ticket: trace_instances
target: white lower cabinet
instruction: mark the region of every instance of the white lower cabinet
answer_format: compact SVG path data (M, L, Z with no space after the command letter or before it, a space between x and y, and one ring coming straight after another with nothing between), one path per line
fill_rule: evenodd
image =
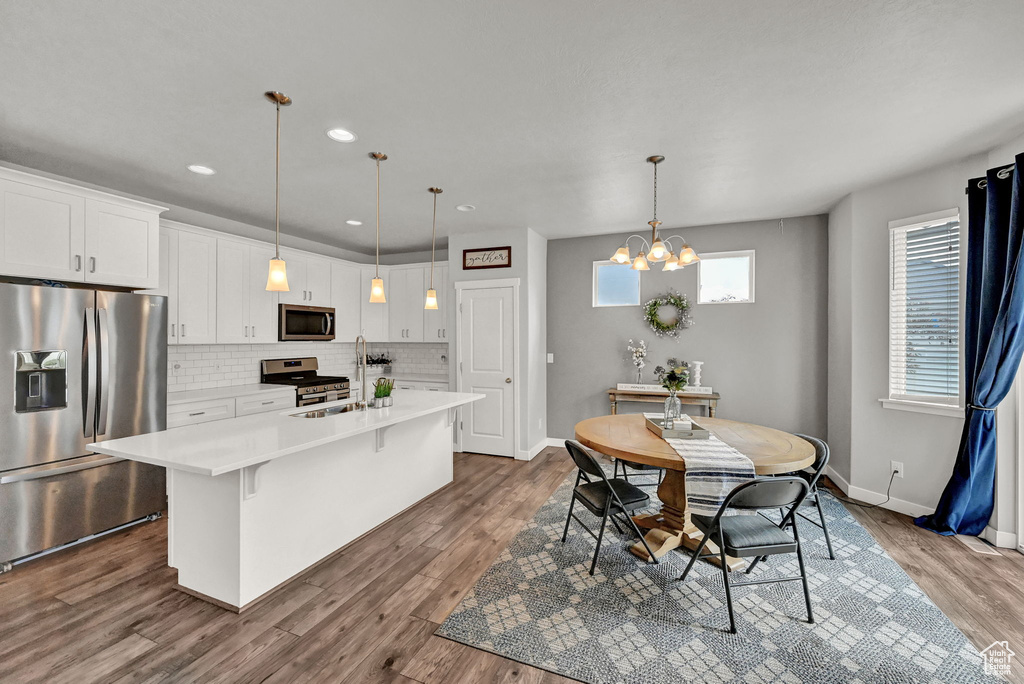
M263 392L238 396L231 396L169 404L167 408L167 429L262 413L285 410L296 407L295 390L283 387L281 392Z
M167 409L167 425L168 429L226 419L235 417L235 398L221 399L170 405Z

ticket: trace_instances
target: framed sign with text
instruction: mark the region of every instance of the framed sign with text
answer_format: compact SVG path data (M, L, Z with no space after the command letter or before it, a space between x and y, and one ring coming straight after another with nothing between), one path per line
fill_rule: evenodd
M467 249L463 250L463 269L466 270L499 268L511 268L511 246L504 246L498 247L474 249Z

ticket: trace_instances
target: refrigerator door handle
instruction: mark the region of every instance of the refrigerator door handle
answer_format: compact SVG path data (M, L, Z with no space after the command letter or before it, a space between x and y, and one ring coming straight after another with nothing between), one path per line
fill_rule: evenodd
M85 320L85 339L83 349L83 365L86 371L84 393L85 397L84 408L83 429L84 437L89 438L93 437L95 421L96 385L96 356L97 352L95 326L95 308L85 308L84 316Z
M110 456L106 458L68 466L53 468L35 470L31 472L17 473L0 477L0 485L41 479L98 467L112 464L124 460L119 457Z
M96 432L97 436L104 435L106 431L109 391L108 383L110 374L110 358L107 309L98 308L99 356L99 413Z

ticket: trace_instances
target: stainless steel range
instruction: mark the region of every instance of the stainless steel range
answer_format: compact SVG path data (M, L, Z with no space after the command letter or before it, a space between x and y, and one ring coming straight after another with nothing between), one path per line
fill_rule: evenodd
M350 398L350 385L349 378L344 376L324 376L318 374L318 360L314 357L282 359L261 360L261 383L289 385L296 387L296 406L302 406L330 402Z

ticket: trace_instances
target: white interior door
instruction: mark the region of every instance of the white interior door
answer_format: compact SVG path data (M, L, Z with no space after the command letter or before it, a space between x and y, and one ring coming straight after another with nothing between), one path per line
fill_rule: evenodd
M513 287L497 287L496 288L466 289L462 291L459 315L461 319L460 359L461 391L483 394L486 398L463 407L462 444L463 451L504 456L514 456L514 346L515 332Z

